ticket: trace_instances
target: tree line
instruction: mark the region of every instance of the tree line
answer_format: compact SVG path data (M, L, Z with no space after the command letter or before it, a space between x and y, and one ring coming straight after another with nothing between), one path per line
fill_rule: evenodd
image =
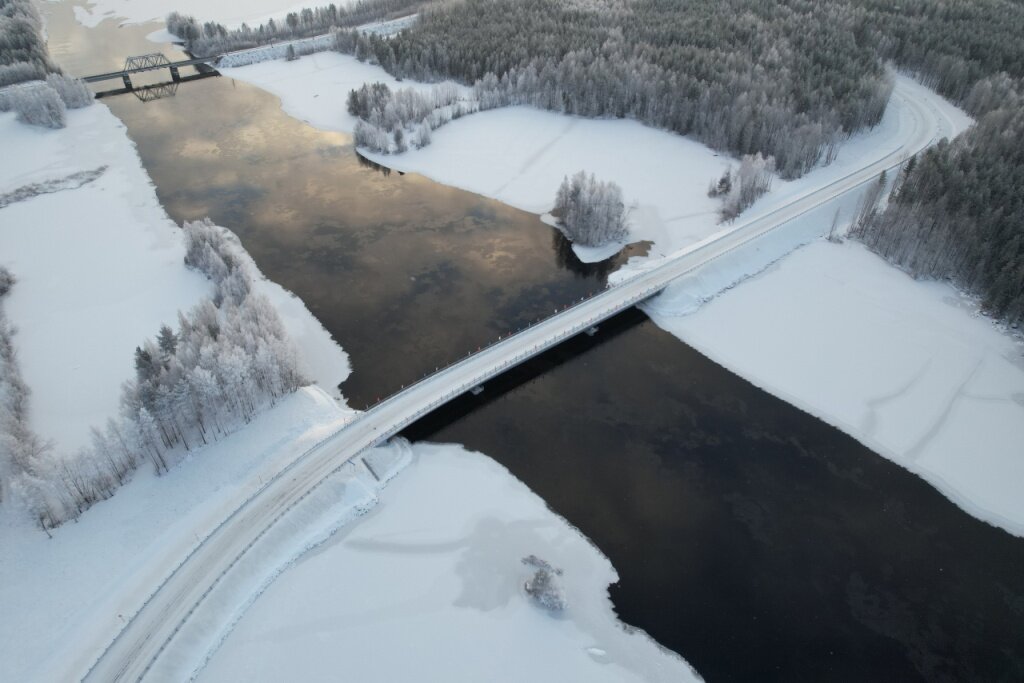
M883 257L916 276L950 281L961 289L979 297L987 313L1017 327L1024 322L1024 141L1024 88L1004 75L980 81L965 98L969 105L980 113L976 125L952 142L944 141L924 153L905 169L885 211L873 214L854 230L854 235Z
M392 91L385 83L376 82L350 91L347 101L347 112L359 118L353 134L355 145L386 154L393 152L401 153L407 150L409 143L416 148L421 148L431 143L431 131L450 121L480 109L475 101L461 99L458 87L451 83L437 84L426 92L409 88Z
M154 339L147 339L134 351L135 377L122 386L120 416L91 431L91 444L73 454L58 454L27 427L28 391L17 370L10 329L0 316L0 436L0 471L5 499L23 507L41 528L47 531L81 514L93 504L112 495L141 463L151 462L157 473L165 472L186 453L220 439L307 382L300 371L296 356L279 316L266 298L251 291L253 276L232 234L206 220L185 224L186 264L205 274L214 284L214 294L186 313L179 312L176 331L163 325Z
M172 12L165 18L168 31L181 38L192 53L202 57L230 51L254 48L283 40L291 40L325 34L336 28L348 28L412 13L422 4L424 0L360 0L353 5L340 7L333 4L288 13L282 20L270 19L254 28L243 22L237 29L229 29L217 22L201 22L194 17Z

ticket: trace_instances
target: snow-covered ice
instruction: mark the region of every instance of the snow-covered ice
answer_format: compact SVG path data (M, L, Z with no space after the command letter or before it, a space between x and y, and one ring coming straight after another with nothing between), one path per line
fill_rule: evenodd
M366 681L513 681L536 680L591 681L699 681L686 662L639 631L626 630L616 618L606 588L618 578L610 564L578 531L547 508L545 503L494 461L455 445L414 445L414 462L381 493L381 504L358 524L347 528L309 554L276 580L245 614L199 676L200 681L334 680L342 671L346 679ZM522 588L532 571L520 561L531 553L564 570L561 582L569 605L563 613L551 614L535 605Z
M821 240L795 252L746 284L721 294L690 315L672 315L693 310L690 301L674 298L672 291L645 308L656 323L717 362L772 393L842 429L881 454L920 475L973 515L1024 536L1024 345L997 328L952 287L940 283L915 281L856 243L834 244Z
M15 339L23 375L31 390L30 424L44 438L53 439L61 452L87 444L90 426L101 426L118 412L121 383L134 375L133 351L146 337L154 337L161 323L177 326L177 310L189 308L213 290L203 276L184 267L183 233L167 216L121 122L101 103L83 109L68 112L68 128L56 131L17 123L13 114L0 114L0 139L4 140L5 162L0 168L0 196L24 186L107 166L98 179L82 186L18 201L0 209L0 260L19 280L4 303L8 318L18 329ZM337 386L349 373L348 357L298 298L260 275L255 289L267 295L278 310L312 379L339 398Z

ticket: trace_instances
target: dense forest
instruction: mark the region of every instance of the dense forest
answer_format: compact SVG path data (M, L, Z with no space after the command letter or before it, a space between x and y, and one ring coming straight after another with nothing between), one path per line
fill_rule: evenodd
M1024 320L1024 98L1005 77L981 82L968 99L980 113L976 126L951 143L943 142L927 151L908 167L886 210L867 219L855 231L855 235L873 250L916 276L949 280L962 289L979 296L988 313L1018 327ZM995 96L998 88L1008 90ZM988 107L980 99L990 100Z
M135 378L122 385L121 416L92 431L91 445L75 453L59 453L30 429L27 418L29 394L18 369L13 331L0 312L0 489L5 501L22 506L40 527L47 531L78 516L96 502L110 497L142 462L151 462L158 473L165 472L187 452L221 438L306 382L298 367L297 358L277 313L265 298L251 291L252 275L231 234L207 221L185 223L186 264L205 274L214 283L214 295L186 313L179 313L177 330L163 325L154 339L145 340L134 352ZM0 293L16 285L10 274L0 268Z

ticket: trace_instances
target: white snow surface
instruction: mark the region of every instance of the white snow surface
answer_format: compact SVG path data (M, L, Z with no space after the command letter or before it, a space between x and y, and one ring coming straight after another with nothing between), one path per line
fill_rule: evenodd
M969 513L1020 536L1024 533L1024 346L978 313L975 305L946 284L913 280L858 244L819 241L797 251L742 286L728 290L688 315L694 307L669 292L645 307L655 322L704 354L770 392L842 429L878 452L925 478Z
M199 675L198 681L335 680L341 671L347 679L365 681L513 681L536 680L593 681L699 681L687 663L639 631L627 631L616 619L606 589L618 577L609 562L578 531L548 509L545 503L494 461L458 446L421 444L413 446L414 462L381 493L381 504L356 525L347 528L299 560L256 600ZM565 572L559 579L569 601L566 611L554 615L537 606L522 588L532 572L520 560L533 553Z
M0 681L43 681L78 680L157 585L215 525L260 487L262 481L352 418L322 390L309 386L286 398L245 428L205 448L160 478L148 467L142 467L114 497L91 508L79 520L56 529L51 540L9 505L0 508L0 605Z
M102 104L68 112L67 129L47 130L18 123L13 114L0 114L0 139L4 143L5 162L0 169L0 195L26 185L104 166L109 167L97 180L78 188L38 196L0 208L0 260L18 279L4 303L7 316L18 329L15 340L23 375L31 390L30 417L32 427L44 438L53 439L58 451L69 451L87 443L91 426L100 427L118 412L121 383L134 375L133 351L145 338L154 336L162 323L177 327L177 310L190 308L213 290L203 276L185 267L183 233L165 213L122 123ZM255 289L271 298L295 344L308 375L339 399L337 386L349 373L348 357L297 297L259 275Z

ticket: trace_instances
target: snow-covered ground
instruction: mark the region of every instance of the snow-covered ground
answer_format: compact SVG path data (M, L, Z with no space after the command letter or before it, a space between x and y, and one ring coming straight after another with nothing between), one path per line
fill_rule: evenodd
M541 500L494 461L456 446L416 445L413 464L382 493L382 503L356 526L345 529L291 567L253 604L200 675L199 681L333 680L343 672L345 679L368 681L515 681L538 680L587 681L685 681L698 679L687 664L640 632L629 632L616 620L606 589L617 578L613 567L576 529L552 513ZM569 604L563 614L552 614L536 606L522 588L531 572L520 560L532 553L564 570L561 580Z
M96 505L74 523L61 526L50 539L8 505L0 508L0 605L0 681L42 681L77 680L154 588L216 524L261 486L261 482L352 417L320 389L310 386L287 398L245 428L204 449L200 457L187 460L159 478L146 465L111 499Z
M919 474L972 514L1021 536L1024 530L1024 346L977 314L975 307L950 286L933 282L916 282L856 243L834 244L820 241L799 250L747 283L723 293L690 315L675 316L672 293L645 308L659 325L739 375L849 433L879 453Z
M118 412L121 383L134 375L133 351L145 338L154 336L162 323L176 327L178 309L188 309L213 290L203 276L184 267L183 233L166 215L122 123L104 106L100 104L68 113L68 128L54 131L17 123L13 114L0 114L0 139L4 142L5 162L0 169L0 196L30 185L106 166L105 172L88 184L17 201L0 209L0 262L19 279L5 303L8 318L19 329L15 338L23 375L31 390L31 425L42 437L54 440L59 451L74 449L88 442L90 426L101 426ZM267 295L281 316L309 374L324 389L339 398L337 386L349 373L348 357L298 298L261 276L256 289Z

